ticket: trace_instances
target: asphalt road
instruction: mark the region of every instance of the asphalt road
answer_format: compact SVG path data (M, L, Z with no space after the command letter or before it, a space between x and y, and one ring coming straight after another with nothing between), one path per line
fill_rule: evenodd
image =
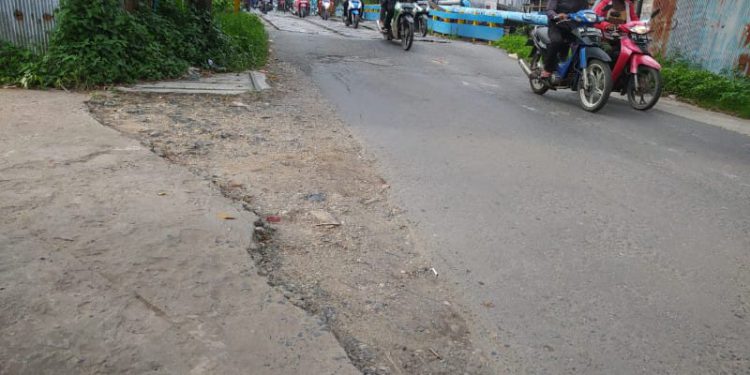
M624 101L614 100L597 115L582 111L573 92L552 92L542 97L532 94L517 64L498 49L458 41L420 40L409 53L370 30L348 30L339 21L303 20L271 15L273 47L278 58L296 65L311 76L369 150L378 157L398 203L407 210L441 271L455 282L473 316L476 335L495 360L498 372L544 374L750 374L750 137L663 111L661 104L647 114L630 109Z

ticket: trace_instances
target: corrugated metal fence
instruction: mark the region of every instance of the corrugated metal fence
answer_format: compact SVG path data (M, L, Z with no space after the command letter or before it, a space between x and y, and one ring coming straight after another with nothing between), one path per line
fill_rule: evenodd
M29 47L39 52L45 50L48 44L50 32L54 29L55 23L55 10L58 8L59 0L0 0L0 39L5 40L17 45Z
M662 10L659 22L655 22L655 44L661 53L670 56L678 56L714 72L719 72L736 69L750 76L750 0L652 0L651 8Z

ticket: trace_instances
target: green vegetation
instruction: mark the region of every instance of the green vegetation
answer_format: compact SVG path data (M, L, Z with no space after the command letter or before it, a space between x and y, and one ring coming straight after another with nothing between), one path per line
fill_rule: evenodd
M246 13L241 13L223 12L216 15L216 19L223 33L230 37L231 47L234 52L228 57L227 66L233 70L241 70L266 65L268 54L268 37L263 25L259 18L253 15Z
M16 47L9 43L0 40L0 85L12 84L16 83L17 78L22 76L27 69L32 66L37 61L38 57L28 50Z
M93 7L90 0L62 0L57 18L57 27L51 37L49 48L43 56L36 56L27 50L10 46L6 43L0 44L0 84L19 84L25 87L52 87L83 88L144 80L153 80L181 76L189 66L217 69L243 70L265 65L267 57L267 36L262 24L256 17L249 14L233 14L222 11L214 15L185 7L182 1L161 0L158 11L153 11L147 6L141 6L133 13L124 11L120 0L97 0Z
M516 54L521 58L525 58L529 56L532 50L531 46L526 45L528 38L526 35L518 34L509 34L504 36L500 39L492 43L493 46L503 49L509 53Z
M680 99L686 100L704 108L730 113L745 118L750 118L750 78L737 75L719 75L679 61L663 61L662 73L665 84L665 92L676 95Z

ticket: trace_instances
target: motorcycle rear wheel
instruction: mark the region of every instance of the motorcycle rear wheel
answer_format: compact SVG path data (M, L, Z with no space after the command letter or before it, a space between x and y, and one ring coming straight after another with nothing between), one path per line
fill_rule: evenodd
M628 100L632 108L643 111L651 109L659 100L663 89L663 81L659 71L649 67L640 67L636 75L631 75L628 81L627 92ZM638 91L635 87L635 80L638 79ZM650 95L650 99L646 99L646 95Z
M357 16L352 16L354 17L353 22L353 26L356 30L358 28L359 22L359 17Z
M538 95L543 95L547 92L549 88L539 77L543 69L543 63L541 57L541 53L537 50L536 49L532 55L530 66L533 72L537 75L529 77L529 81L532 92Z
M591 112L596 112L600 110L606 105L612 90L613 84L611 70L608 64L596 59L592 59L589 63L583 74L588 75L589 86L587 87L584 81L584 77L581 77L578 85L579 97L580 102L584 110Z
M428 22L427 17L426 15L422 15L418 20L419 24L419 33L422 37L426 37L426 36L428 32L428 28L427 24Z
M409 22L405 20L401 22L401 31L400 33L402 46L405 51L409 51L412 46L414 38L414 26L413 22Z

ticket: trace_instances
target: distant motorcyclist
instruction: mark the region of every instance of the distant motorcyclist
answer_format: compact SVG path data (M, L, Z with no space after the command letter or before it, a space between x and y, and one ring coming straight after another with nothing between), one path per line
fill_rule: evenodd
M588 0L549 0L546 13L549 19L548 30L550 41L550 45L544 58L544 70L541 75L541 79L549 79L557 69L560 53L566 51L569 47L570 42L573 38L571 24L567 22L557 23L568 19L568 15L588 8Z

